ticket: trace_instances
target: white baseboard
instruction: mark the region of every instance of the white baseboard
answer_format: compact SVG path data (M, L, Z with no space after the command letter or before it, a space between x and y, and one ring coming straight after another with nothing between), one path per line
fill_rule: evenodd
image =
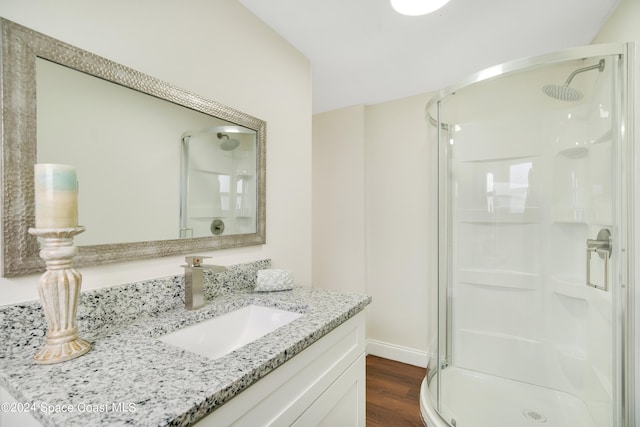
M367 339L366 353L376 356L416 366L426 368L428 357L426 352L410 348L371 339Z

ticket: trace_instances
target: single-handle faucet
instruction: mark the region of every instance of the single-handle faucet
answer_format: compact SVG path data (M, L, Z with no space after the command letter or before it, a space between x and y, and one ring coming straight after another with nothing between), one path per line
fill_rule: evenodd
M214 272L221 272L226 270L226 266L206 265L202 264L202 260L211 257L193 256L187 256L185 259L186 264L181 266L185 268L185 308L189 310L194 310L203 307L204 303L203 282L204 284L204 269Z

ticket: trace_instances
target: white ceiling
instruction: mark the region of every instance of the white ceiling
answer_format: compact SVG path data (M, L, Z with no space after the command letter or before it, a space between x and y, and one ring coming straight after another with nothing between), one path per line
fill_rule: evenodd
M358 104L372 104L433 91L449 86L482 69L508 61L590 43L620 0L452 0L436 13L419 17L402 16L392 10L388 0L237 0L309 58L312 68L313 112L317 113Z

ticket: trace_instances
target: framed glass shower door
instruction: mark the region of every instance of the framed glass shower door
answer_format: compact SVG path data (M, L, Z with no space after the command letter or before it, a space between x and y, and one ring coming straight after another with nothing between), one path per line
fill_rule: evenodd
M625 51L623 46L592 47L488 69L441 97L429 111L438 141L439 163L439 263L437 305L437 335L430 355L428 384L432 404L445 422L460 427L504 425L587 426L599 427L623 425L622 391L623 350L621 313L626 292L626 273L621 266L626 250L626 217L627 147L624 141L624 117Z

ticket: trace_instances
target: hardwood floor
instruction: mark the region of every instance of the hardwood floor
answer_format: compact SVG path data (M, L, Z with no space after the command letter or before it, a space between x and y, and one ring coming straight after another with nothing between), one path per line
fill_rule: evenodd
M368 355L366 359L366 427L423 427L420 415L420 408L419 399L420 385L426 373L426 369L382 358L376 356Z

